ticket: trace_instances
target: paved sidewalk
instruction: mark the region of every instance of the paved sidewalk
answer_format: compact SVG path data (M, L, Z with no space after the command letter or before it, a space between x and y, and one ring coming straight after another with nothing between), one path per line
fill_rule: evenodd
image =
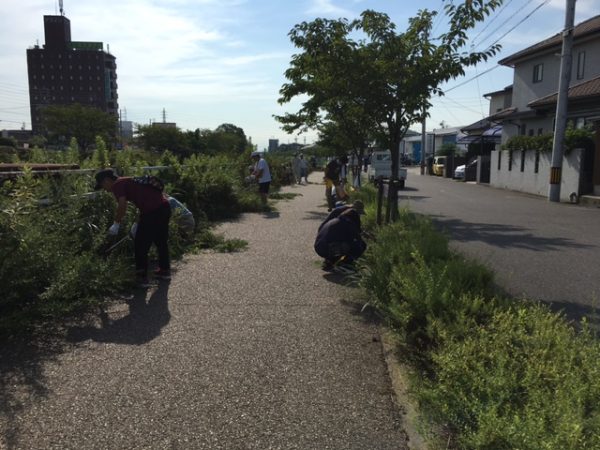
M246 449L406 449L406 440L395 401L375 326L364 321L350 300L355 292L323 276L312 248L315 231L325 212L322 186L317 184L286 189L303 194L292 201L277 203L280 214L252 214L220 227L226 236L247 239L249 250L234 254L208 253L187 257L171 281L125 304L116 305L104 316L88 327L75 326L67 332L72 344L65 350L13 367L3 360L0 400L1 448L72 449L171 448Z

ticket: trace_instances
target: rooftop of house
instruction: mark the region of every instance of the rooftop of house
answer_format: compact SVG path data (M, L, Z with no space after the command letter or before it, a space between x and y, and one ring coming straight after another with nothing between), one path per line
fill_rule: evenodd
M560 48L562 41L562 32L560 32L547 39L539 42L525 49L511 55L499 61L499 64L502 65L514 67L516 63L540 52L546 51L555 47ZM579 40L592 35L597 35L600 31L600 15L597 15L576 25L574 29L574 39Z
M511 84L503 89L492 92L487 93L483 95L483 97L488 98L493 96L502 95L509 93L511 93L513 89L513 85Z
M570 87L568 93L568 99L571 101L577 101L579 100L596 98L600 97L600 76ZM528 106L532 108L537 108L554 105L556 105L558 93L554 93L535 100L529 103Z

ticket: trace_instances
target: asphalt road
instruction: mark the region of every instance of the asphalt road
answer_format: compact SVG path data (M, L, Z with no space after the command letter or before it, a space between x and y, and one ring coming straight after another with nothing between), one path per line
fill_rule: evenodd
M421 176L418 169L410 169L405 191L401 191L401 206L406 206L413 211L431 216L437 225L448 233L453 247L468 256L477 259L495 271L497 283L512 296L544 301L574 317L587 316L594 321L599 321L595 308L600 308L600 209L569 204L552 203L540 197L432 176Z
M324 215L323 185L311 185L289 189L302 194L292 201L278 203L279 214L251 214L220 228L227 236L245 239L250 243L247 251L235 254L206 253L188 257L178 267L172 282L139 294L84 323L71 324L63 338L24 349L0 349L0 448L37 449L130 449L134 448L235 449L406 449L399 408L394 397L376 326L360 316L352 299L356 292L340 284L339 278L324 276L312 247L316 228Z

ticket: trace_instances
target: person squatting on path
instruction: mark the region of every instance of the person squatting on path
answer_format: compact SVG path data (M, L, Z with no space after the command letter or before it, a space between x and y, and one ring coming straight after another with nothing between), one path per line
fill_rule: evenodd
M360 200L355 200L352 205L348 205L344 204L340 206L335 207L321 224L317 230L321 230L325 224L329 222L329 221L338 217L344 212L349 209L353 209L358 212L359 215L365 215L365 210L364 203Z
M167 199L162 191L151 185L138 182L133 177L117 177L111 169L100 170L95 176L96 182L95 190L103 189L108 192L112 192L118 202L114 222L109 229L108 233L113 236L117 235L121 224L125 216L128 202L132 202L139 210L138 226L135 233L134 244L134 249L136 269L136 278L139 285L145 288L148 284L148 253L153 242L157 246L159 267L154 273L155 277L162 279L170 279L170 261L168 243L169 222L171 215L171 208Z
M263 205L267 205L267 202L270 184L272 179L269 167L267 161L262 157L261 153L257 152L252 152L251 157L255 164L254 169L252 175L258 182L259 188L259 192Z
M338 217L325 221L319 229L314 245L315 252L324 259L322 270L331 270L335 267L342 264L344 265L352 263L363 254L367 247L367 245L362 238L361 233L360 213L351 206L342 211Z

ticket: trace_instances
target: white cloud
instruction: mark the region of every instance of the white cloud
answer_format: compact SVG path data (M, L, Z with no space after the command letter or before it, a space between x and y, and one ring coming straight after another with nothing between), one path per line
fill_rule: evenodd
M320 15L342 17L347 17L355 16L353 12L347 9L338 6L334 4L334 0L312 0L311 5L307 12L308 14L313 15Z

